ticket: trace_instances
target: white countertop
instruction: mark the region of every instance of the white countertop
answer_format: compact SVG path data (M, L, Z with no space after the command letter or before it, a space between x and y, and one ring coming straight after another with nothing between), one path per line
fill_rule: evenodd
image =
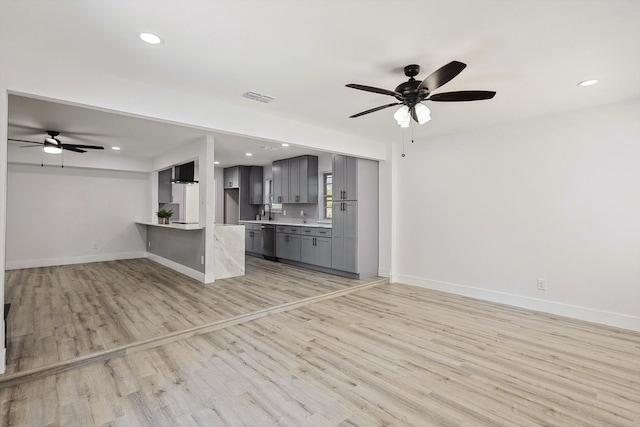
M239 223L242 224L246 223L253 224L268 224L275 225L294 226L305 227L326 228L332 228L332 223L311 223L291 222L277 221L255 220L240 220Z
M176 223L164 224L160 224L156 222L138 221L134 223L149 226L154 226L174 229L190 231L195 230L201 230L205 228L205 227L198 224L180 224Z

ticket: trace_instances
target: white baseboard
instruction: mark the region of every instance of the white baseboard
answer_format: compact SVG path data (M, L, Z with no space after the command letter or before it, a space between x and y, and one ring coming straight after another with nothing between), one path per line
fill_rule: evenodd
M394 275L391 281L425 288L479 299L552 314L600 324L621 328L640 332L640 317L605 311L592 308L572 305L554 301L545 300L524 296L495 291L469 286L428 279L404 275Z
M203 283L209 283L205 281L208 279L213 282L209 277L205 277L205 273L203 273L167 259L151 253L147 252L145 256L151 260L185 275L199 281Z
M10 270L28 268L44 267L64 265L81 264L86 263L110 261L127 259L142 258L146 257L146 252L121 252L123 253L102 254L55 258L26 260L6 261L5 270Z

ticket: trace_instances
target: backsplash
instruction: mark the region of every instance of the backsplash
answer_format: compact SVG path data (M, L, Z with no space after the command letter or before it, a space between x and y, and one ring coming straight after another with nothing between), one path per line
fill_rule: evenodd
M283 213L275 213L271 214L274 221L298 222L303 223L303 218L306 219L307 223L314 223L318 222L320 213L322 212L321 204L283 204ZM301 211L305 212L304 218L301 215Z

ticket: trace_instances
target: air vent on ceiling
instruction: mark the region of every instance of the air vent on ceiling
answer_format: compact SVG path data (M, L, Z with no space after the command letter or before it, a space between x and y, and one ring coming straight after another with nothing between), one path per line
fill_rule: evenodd
M250 91L243 94L245 98L251 99L264 103L269 103L275 100L273 97Z
M266 146L260 146L260 149L269 150L276 150L279 148L270 146L264 145Z

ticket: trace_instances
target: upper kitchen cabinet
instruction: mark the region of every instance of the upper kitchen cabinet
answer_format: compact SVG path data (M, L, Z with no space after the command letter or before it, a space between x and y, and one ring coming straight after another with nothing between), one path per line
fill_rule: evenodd
M233 188L240 188L240 166L234 166L236 167L224 168L224 189Z
M263 196L263 188L264 184L263 179L263 166L251 166L249 169L249 204L256 205L261 205L264 203Z
M284 160L274 161L272 164L273 197L273 203L289 203L289 160Z
M172 203L172 187L171 183L172 175L172 167L158 172L158 204Z
M318 157L307 155L289 159L289 203L318 204Z
M274 203L280 203L293 204L297 203L314 204L318 203L318 156L305 155L293 158L280 160L273 163L273 181Z
M336 155L333 159L333 196L334 200L358 200L357 187L358 189L358 159L350 156Z

